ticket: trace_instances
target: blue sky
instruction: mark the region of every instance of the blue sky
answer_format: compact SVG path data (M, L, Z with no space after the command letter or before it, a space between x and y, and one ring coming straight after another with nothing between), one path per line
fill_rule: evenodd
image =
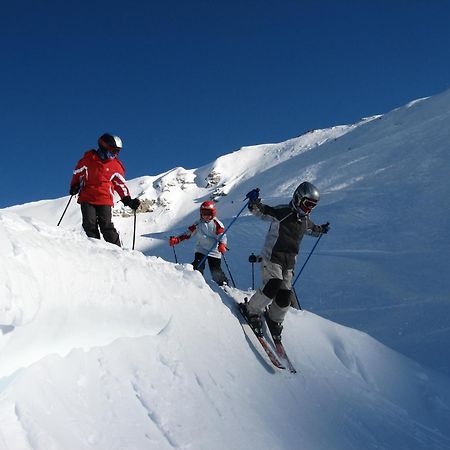
M2 6L0 21L0 46L2 58L0 81L2 113L1 125L4 156L1 171L3 186L0 207L66 195L73 167L85 151L94 146L99 135L107 131L121 136L125 144L121 157L127 171L127 178L157 174L177 166L192 168L201 166L244 145L284 141L311 129L355 122L362 117L386 112L411 100L440 93L450 86L450 27L450 2L409 0L379 1L269 1L263 0L195 1L96 1L64 2L51 0L43 2L17 2Z

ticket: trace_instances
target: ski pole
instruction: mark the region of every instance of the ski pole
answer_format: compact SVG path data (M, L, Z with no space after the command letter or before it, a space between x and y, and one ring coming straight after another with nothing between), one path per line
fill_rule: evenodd
M323 234L321 234L317 240L315 244L312 249L303 265L300 270L293 283L292 282L292 286L294 286L301 274L309 260L315 249L319 243L321 238L322 238Z
M252 266L252 290L254 290L254 283L255 285L254 278L254 265L257 260L256 254L255 256L253 252L249 257L248 259Z
M296 300L298 307L299 310L302 310L299 300L299 299L294 287L292 285L292 290L296 299Z
M175 248L176 247L172 246L173 251L175 260L175 263L179 264L178 263L177 255L175 249Z
M250 263L252 264L252 290L254 290L254 283L255 285L254 278L254 262Z
M132 250L134 250L135 246L136 227L136 210L134 210L134 222L133 233L133 237Z
M222 254L223 259L227 268L229 275L234 287L236 287L236 284L235 283L232 275L227 262L224 254Z
M214 242L214 243L208 251L203 257L199 264L198 263L197 267L202 267L203 263L205 262L208 255L214 248L220 240L234 223L247 206L249 202L247 202L242 208L232 221L218 237Z
M57 226L59 226L67 210L72 199L74 195L71 195L67 204L59 221L57 224Z

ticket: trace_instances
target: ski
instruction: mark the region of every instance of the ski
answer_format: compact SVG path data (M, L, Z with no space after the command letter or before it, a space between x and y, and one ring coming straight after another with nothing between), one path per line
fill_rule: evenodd
M280 369L285 369L286 367L284 366L273 352L270 347L268 343L264 337L257 336L257 338L270 360L272 364L276 367Z
M282 343L280 342L274 342L275 346L276 353L279 357L285 361L288 369L291 373L297 373L297 371L290 360L286 352Z
M251 336L256 337L265 354L268 358L272 365L279 369L285 369L285 366L281 363L279 359L276 355L272 350L268 342L264 336L258 336L251 327L248 323L244 315L241 310L241 303L237 303L239 313L243 320L241 324L247 336Z
M286 364L288 369L291 373L297 373L297 371L290 360L285 350L284 346L279 338L277 339L274 338L269 327L266 321L266 333L271 336L273 343L274 343L275 351L278 357L285 361Z
M264 361L273 366L279 369L287 369L285 367L272 349L266 337L257 335L247 321L245 316L241 310L242 305L248 300L245 296L244 302L239 301L235 293L237 290L226 285L221 288L234 302L234 304L237 308L239 321L247 338Z

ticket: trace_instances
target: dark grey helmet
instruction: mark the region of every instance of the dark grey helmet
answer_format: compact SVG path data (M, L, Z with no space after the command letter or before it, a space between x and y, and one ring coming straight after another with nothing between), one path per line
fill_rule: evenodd
M108 133L104 133L98 140L98 145L100 149L106 152L107 151L120 151L122 148L122 141L120 137Z
M307 182L302 182L296 189L293 195L292 203L295 209L299 212L304 214L308 214L317 204L320 199L320 194L317 188L311 183Z
M111 159L116 158L122 148L122 141L120 137L106 133L99 137L98 142L98 154L102 160Z

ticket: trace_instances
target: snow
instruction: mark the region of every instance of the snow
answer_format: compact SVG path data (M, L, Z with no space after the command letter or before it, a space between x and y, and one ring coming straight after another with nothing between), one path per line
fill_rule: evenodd
M72 200L60 227L55 227L70 197L21 205L0 210L0 425L0 450L169 449L367 449L450 449L450 385L448 277L450 217L447 144L450 137L450 90L440 95L415 101L382 116L373 116L358 123L313 131L282 143L245 147L197 169L175 168L157 176L143 176L128 183L133 193L146 201L146 211L137 215L136 250L132 251L133 215L117 203L114 220L121 234L124 249L85 236L81 229L79 206ZM178 264L166 238L181 232L197 217L199 204L210 197L217 198L219 217L227 225L244 205L245 193L258 186L265 203L288 202L295 187L306 178L318 186L323 196L312 217L318 223L331 221L331 232L323 237L295 287L304 311L291 310L286 318L284 343L299 374L278 371L261 360L246 340L236 316L235 303L230 296L191 268L194 243L188 240L175 248ZM268 225L244 212L228 232L230 251L225 255L237 288L230 291L237 300L251 294L251 267L247 256L260 250ZM316 240L305 238L298 264L302 264Z

